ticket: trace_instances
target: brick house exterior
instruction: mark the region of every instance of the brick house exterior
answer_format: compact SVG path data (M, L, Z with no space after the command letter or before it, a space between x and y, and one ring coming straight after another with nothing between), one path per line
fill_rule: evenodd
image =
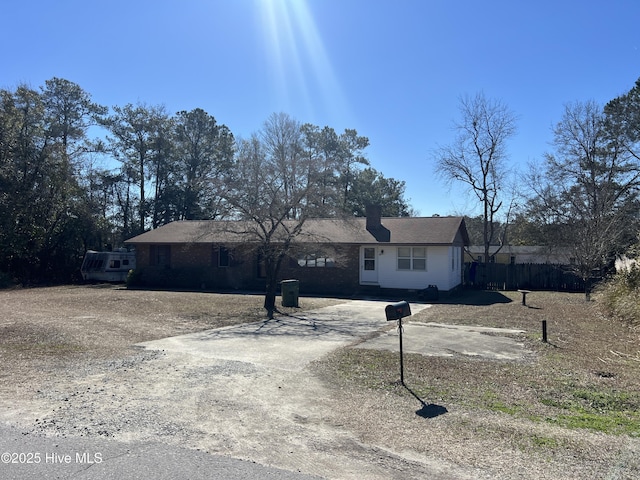
M365 292L374 293L378 290L419 290L435 284L443 293L455 289L462 283L464 246L469 244L463 217L421 217L381 218L374 209L367 218L335 219L310 219L305 222L303 231L296 239L281 266L280 279L299 279L301 293L352 295ZM216 290L263 290L265 286L259 252L255 244L237 231L242 222L224 221L180 221L171 223L128 240L127 245L135 247L137 267L135 274L136 282L144 286Z

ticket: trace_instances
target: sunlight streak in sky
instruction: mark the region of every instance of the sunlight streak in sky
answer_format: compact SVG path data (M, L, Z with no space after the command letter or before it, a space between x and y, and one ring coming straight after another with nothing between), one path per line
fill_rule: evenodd
M289 113L299 110L302 102L303 112L309 118L297 118L303 122L314 122L313 118L320 117L339 120L341 124L351 119L349 108L325 48L320 34L305 0L258 0L261 24L267 40L265 47L267 51L274 85L280 110Z

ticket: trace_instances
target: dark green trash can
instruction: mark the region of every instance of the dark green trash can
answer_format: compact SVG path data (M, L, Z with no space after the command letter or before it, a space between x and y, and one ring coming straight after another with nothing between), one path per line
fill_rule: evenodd
M287 307L298 307L299 287L299 280L290 279L292 280L283 280L281 283L281 288L282 306Z

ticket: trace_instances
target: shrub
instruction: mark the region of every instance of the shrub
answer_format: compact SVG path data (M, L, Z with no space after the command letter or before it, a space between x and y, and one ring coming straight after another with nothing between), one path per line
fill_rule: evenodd
M139 270L130 269L127 275L126 282L126 283L127 288L135 287L136 286L140 286L141 281L140 283L141 275Z
M640 268L637 263L620 270L600 286L598 290L604 307L608 313L624 321L633 325L640 325Z

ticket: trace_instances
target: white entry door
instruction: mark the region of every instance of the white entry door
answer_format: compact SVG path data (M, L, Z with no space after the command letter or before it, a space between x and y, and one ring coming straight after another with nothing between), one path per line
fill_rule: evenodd
M378 284L378 270L377 247L361 247L360 278L361 283Z

